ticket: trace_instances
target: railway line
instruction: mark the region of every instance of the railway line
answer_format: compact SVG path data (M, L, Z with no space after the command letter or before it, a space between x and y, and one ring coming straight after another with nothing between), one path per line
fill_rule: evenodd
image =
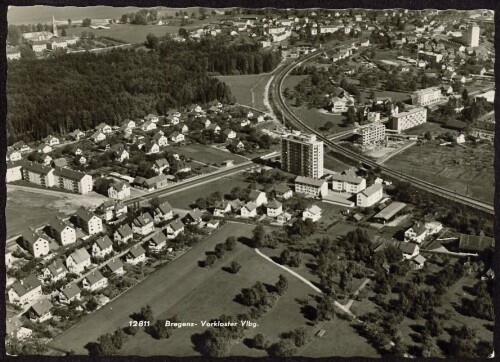
M306 61L311 59L317 56L326 50L332 50L344 46L344 44L336 47L325 48L309 54L299 59L284 67L275 77L271 86L271 99L272 105L278 110L277 114L281 113L288 123L299 130L306 131L317 135L330 149L347 158L373 168L379 168L384 175L403 181L411 183L413 186L448 199L470 206L490 214L494 215L494 205L473 198L458 194L456 192L409 175L403 173L378 164L369 158L359 154L354 151L345 148L337 144L306 124L293 113L283 99L281 89L284 80L294 68Z

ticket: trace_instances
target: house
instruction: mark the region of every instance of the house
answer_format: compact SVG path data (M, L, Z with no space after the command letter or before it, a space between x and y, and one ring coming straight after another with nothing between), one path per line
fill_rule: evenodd
M276 200L273 200L268 203L267 202L266 208L267 216L272 217L276 217L282 213L283 212L282 203Z
M92 191L93 185L93 180L91 175L81 172L70 169L64 168L58 168L56 167L53 172L54 178L54 185L60 188L77 193L86 194Z
M160 153L160 149L157 143L155 142L148 142L144 144L144 150L148 155Z
M20 151L14 150L8 150L6 154L6 161L11 161L13 162L18 161L22 159L22 155Z
M121 258L116 257L111 260L103 267L111 273L117 275L122 275L125 273L124 266L123 262L119 259Z
M257 214L256 210L257 208L257 204L254 202L251 201L247 203L240 209L241 218L248 218L255 217Z
M204 127L207 128L211 125L212 122L208 119L204 118L203 121Z
M149 121L155 123L157 123L159 121L159 117L153 114L148 114L144 119L145 121Z
M216 204L213 211L213 215L218 217L222 217L226 214L230 212L231 212L231 205L228 201L224 200L223 200L217 203L216 203Z
M125 224L121 226L114 232L113 237L114 241L118 243L122 243L125 244L129 242L129 241L133 239L133 231L131 227L127 224Z
M184 225L182 221L178 219L175 220L170 222L165 229L167 236L168 239L173 239L179 235L180 234L184 232Z
M64 287L64 288L60 290L59 295L59 301L64 304L68 304L72 302L80 299L81 295L81 290L77 285L76 283L69 283L69 284Z
M164 201L154 209L154 222L158 223L172 219L174 215L173 214L173 209L169 202L168 201Z
M22 180L23 175L22 170L22 169L24 162L22 161L18 161L14 162L7 162L6 179L6 183Z
M463 134L459 134L455 139L456 143L458 144L462 144L466 142L465 135Z
M113 199L122 200L128 197L130 197L130 185L125 181L119 181L117 182L113 182L108 189L108 197Z
M52 161L52 157L48 155L47 155L43 158L43 161L42 162L44 166L50 166L50 165Z
M189 128L188 126L184 124L184 126L183 124L181 128L181 132L184 136L185 135L189 133Z
M164 233L160 232L148 240L148 249L153 252L159 252L163 250L166 247L167 243L167 238Z
M314 222L318 221L321 218L322 214L322 210L319 206L315 205L311 206L302 212L302 218L305 222L306 219L310 219Z
M51 308L52 310L53 306L50 300L46 298L42 298L31 306L27 313L30 320L40 323L52 318Z
M152 191L156 189L162 188L168 184L168 178L167 176L163 174L158 174L160 175L147 179L145 179L141 177L136 177L133 182L135 184L139 187L140 187L148 191Z
M426 258L423 256L419 254L417 254L417 255L410 259L412 269L417 270L418 270L422 269L425 265Z
M99 143L106 139L106 135L104 133L100 131L96 131L90 138L96 143Z
M98 270L94 270L86 276L85 277L82 281L82 283L83 289L91 291L95 291L104 288L108 285L108 279L102 275L102 273Z
M193 209L195 210L190 211L184 216L182 220L185 225L194 224L199 224L202 220L202 211L198 209Z
M277 222L281 224L285 224L286 222L290 221L292 216L291 214L287 212L283 212L283 213L277 216Z
M90 255L85 248L81 248L76 250L72 253L66 258L66 265L69 271L78 274L82 274L88 266L89 268L91 264L91 259Z
M179 118L179 117L172 115L170 115L166 117L166 121L171 125L175 125L179 124L180 119Z
M160 131L153 136L153 141L158 144L159 147L163 147L168 146L168 138Z
M404 241L407 242L413 242L419 244L420 244L424 241L428 234L428 230L427 229L422 223L418 222L404 232Z
M47 145L51 146L58 145L60 144L59 139L51 135L50 135L45 138L41 140Z
M101 123L96 127L96 131L99 131L105 134L113 133L112 132L112 128L110 126L105 123Z
M122 162L129 159L129 153L126 149L124 145L120 143L119 143L111 146L110 149L113 153L113 154L116 158L117 161Z
M213 229L211 230L218 228L220 224L220 221L216 219L212 219L207 222L206 227L209 229Z
M241 119L240 126L241 127L245 127L250 125L251 124L250 120L246 119L242 120Z
M26 145L24 142L20 141L15 143L12 145L12 148L16 150L21 152L22 153L26 153L31 151L31 150L30 146Z
M138 263L143 262L146 260L146 252L142 246L140 245L135 245L135 246L131 248L125 257L126 262L133 265L137 265Z
M49 241L47 237L39 231L32 228L30 228L22 233L22 238L24 247L36 258L41 257L50 253Z
M227 140L229 141L236 138L237 135L236 132L233 131L229 129L225 129L227 130L223 131L223 134L226 139Z
M208 131L212 131L215 135L216 133L216 135L220 133L221 129L221 127L214 123L210 125L205 129Z
M231 147L235 150L237 151L241 151L245 150L245 146L243 142L240 140L235 140L237 139L233 140L232 140L229 145Z
M156 159L153 165L152 168L157 174L160 174L164 172L162 171L166 169L168 170L170 165L169 165L168 161L164 158Z
M237 199L229 202L230 206L231 206L232 212L236 213L237 212L246 204L244 202L238 199Z
M118 201L114 200L107 200L100 205L96 210L96 212L103 220L108 221L112 220L115 218L119 218L123 215L128 212L128 207L124 204Z
M80 156L76 158L77 162L82 165L86 164L87 160L84 156Z
M144 236L149 234L153 232L154 230L154 220L149 213L145 212L147 213L143 213L134 219L132 226L132 229L134 234L138 234Z
M365 189L357 194L357 206L362 207L368 207L372 206L382 199L383 195L383 186L380 184L374 184L369 187Z
M85 133L81 131L78 129L77 129L70 133L69 132L69 136L75 140L79 140L83 137L85 137Z
M34 274L33 274L17 282L13 283L11 287L8 292L9 300L10 303L14 303L21 306L34 302L42 297L42 284Z
M427 230L428 235L433 235L437 233L442 230L443 226L440 222L436 221L430 221L425 223L425 227Z
M411 243L407 242L409 243L400 243L398 247L401 251L403 254L403 258L408 260L413 258L419 254L419 250L420 250L418 245Z
M12 265L15 260L15 259L12 254L12 251L7 251L6 249L5 254L5 265L8 270Z
M128 119L124 121L123 121L121 125L121 129L123 130L128 129L134 129L136 126L136 122L132 120Z
M142 124L141 129L144 131L150 131L156 129L157 127L156 123L155 123L151 121L147 121Z
M322 197L328 195L328 183L325 181L302 176L297 176L295 180L295 191L300 193L317 197Z
M249 194L249 200L255 203L257 207L267 203L267 197L265 192L257 190L252 190Z
M80 207L75 214L78 226L84 230L84 231L90 235L101 233L103 230L102 219L93 213L83 207Z
M43 271L43 277L47 282L52 283L56 282L60 280L64 279L68 271L66 267L62 261L58 259L56 259L48 265L47 266Z
M183 134L178 132L173 132L170 137L171 141L175 143L179 143L185 141L185 138Z
M105 257L113 252L113 248L111 239L106 235L102 237L101 237L94 242L92 246L92 257L97 258L105 258Z

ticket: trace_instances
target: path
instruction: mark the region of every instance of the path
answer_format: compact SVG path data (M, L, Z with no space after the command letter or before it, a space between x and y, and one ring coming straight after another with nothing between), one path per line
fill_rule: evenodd
M291 274L309 286L318 293L323 294L321 290L308 280L289 268L278 263L274 261L268 256L262 253L259 249L255 248L256 253L261 256L265 259L272 263ZM351 312L350 312L348 308L341 304L337 301L334 301L335 306L337 307L350 316L355 319L357 319L355 315Z
M345 308L348 310L350 310L355 298L361 291L370 281L371 280L367 278L354 293L352 298L345 304Z

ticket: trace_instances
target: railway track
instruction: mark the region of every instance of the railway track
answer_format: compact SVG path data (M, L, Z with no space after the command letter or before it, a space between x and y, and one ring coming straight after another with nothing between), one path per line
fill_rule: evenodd
M494 215L494 206L479 200L456 193L456 192L420 179L389 168L378 164L374 161L353 151L343 147L330 140L314 129L306 124L293 113L283 99L281 89L284 80L294 68L306 61L311 59L317 56L326 50L332 50L344 46L345 44L340 46L321 49L302 58L293 62L289 65L283 68L276 76L270 89L272 93L271 101L274 106L283 116L289 124L300 130L309 132L315 134L332 150L352 160L360 162L372 168L379 168L384 175L403 181L411 183L414 186L429 192L472 207L490 214Z

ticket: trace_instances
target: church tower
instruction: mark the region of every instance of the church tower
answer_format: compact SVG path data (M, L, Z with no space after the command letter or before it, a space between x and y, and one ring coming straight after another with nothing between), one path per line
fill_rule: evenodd
M56 37L58 37L58 33L56 24L54 16L53 15L52 28L53 36Z

